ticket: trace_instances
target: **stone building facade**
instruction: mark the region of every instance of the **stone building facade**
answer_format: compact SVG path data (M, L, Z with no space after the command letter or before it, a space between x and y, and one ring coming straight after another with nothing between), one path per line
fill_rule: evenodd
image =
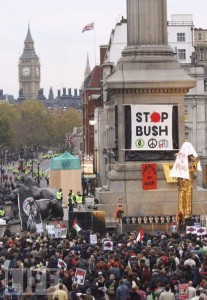
M207 29L197 28L195 28L194 31L194 42L196 58L196 63L198 64L202 64L206 65L207 63Z

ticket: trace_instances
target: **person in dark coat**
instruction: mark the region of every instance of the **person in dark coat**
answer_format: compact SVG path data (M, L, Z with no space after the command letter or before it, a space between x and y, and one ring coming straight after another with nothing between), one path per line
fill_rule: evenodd
M192 268L192 278L193 286L196 287L200 284L201 280L201 276L198 268L194 266Z

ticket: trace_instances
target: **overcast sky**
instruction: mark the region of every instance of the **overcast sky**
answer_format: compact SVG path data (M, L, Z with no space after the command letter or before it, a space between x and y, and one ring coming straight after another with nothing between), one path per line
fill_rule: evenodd
M47 97L50 86L52 86L55 94L57 93L57 89L68 88L80 88L83 80L83 76L86 64L86 58L88 52L91 69L94 67L96 56L97 65L99 61L99 46L108 43L111 31L123 15L126 19L126 0L37 0L0 0L0 89L4 89L4 93L8 94L12 94L17 97L19 88L18 81L18 61L23 51L24 41L26 36L28 23L29 21L32 36L35 43L35 49L40 59L41 65L41 85ZM207 28L207 20L206 16L207 6L207 0L168 0L168 21L170 18L171 14L193 14L195 27ZM95 23L95 30L82 33L82 30L85 25L94 21Z

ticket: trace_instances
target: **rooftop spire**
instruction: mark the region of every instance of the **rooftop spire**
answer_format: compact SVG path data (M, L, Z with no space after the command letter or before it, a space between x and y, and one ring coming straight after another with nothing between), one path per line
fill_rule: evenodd
M89 57L87 53L87 59L86 66L84 74L84 81L86 79L91 72L90 66L89 63Z
M24 42L24 48L22 56L19 58L24 59L31 59L35 58L38 59L38 55L37 57L34 46L34 42L31 35L30 29L30 25L28 23L28 29L26 38Z
M28 23L28 29L26 38L24 43L28 43L26 44L30 43L34 43L34 42L31 35L30 29L30 25Z

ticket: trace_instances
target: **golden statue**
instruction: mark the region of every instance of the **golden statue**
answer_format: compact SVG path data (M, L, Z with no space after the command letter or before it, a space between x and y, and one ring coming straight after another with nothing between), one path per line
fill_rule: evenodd
M192 202L193 188L193 184L197 170L198 163L199 161L198 157L194 157L194 156L189 154L188 159L189 179L183 178L178 178L179 193L178 202L178 212L181 212L185 218L188 218L191 214L192 216Z
M179 153L176 154L176 159L172 168L169 176L178 179L178 189L179 193L178 198L178 218L181 225L185 219L189 218L192 214L192 206L193 190L194 180L196 176L196 172L201 170L198 156L192 144L186 141L181 147Z

